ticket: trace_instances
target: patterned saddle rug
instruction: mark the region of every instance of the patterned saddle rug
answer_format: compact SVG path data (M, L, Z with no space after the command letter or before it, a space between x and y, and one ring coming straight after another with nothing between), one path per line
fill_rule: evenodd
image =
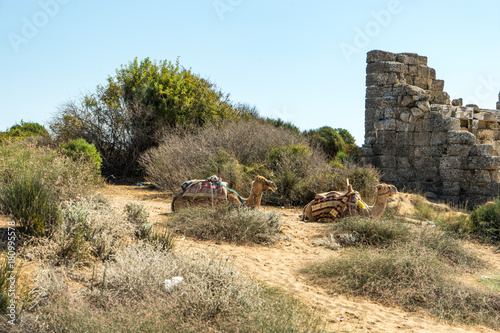
M329 192L314 199L311 205L312 216L316 219L325 218L336 219L357 213L359 208L360 197L359 193L355 191L345 193L339 192Z
M196 198L205 198L222 199L227 200L227 184L223 182L219 182L218 179L214 179L211 177L207 180L191 180L184 183L180 186L183 190L183 196L187 197Z

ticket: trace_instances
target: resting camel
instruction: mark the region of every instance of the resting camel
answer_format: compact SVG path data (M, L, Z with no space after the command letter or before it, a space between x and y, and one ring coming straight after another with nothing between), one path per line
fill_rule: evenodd
M316 222L318 217L317 215L313 213L313 205L316 205L322 201L329 200L326 198L339 197L346 197L345 204L342 208L342 212L328 216L334 218L360 214L361 215L372 218L379 218L385 210L387 203L387 198L397 193L396 186L382 183L376 186L377 192L377 199L375 204L370 207L362 200L358 192L352 190L352 186L348 185L348 192L328 192L316 194L315 199L310 202L304 207L303 214L301 215L302 221L307 220L311 222ZM333 209L328 211L331 215ZM319 216L320 218L324 216Z
M269 190L274 192L277 188L274 182L267 180L265 177L258 175L252 183L249 198L242 198L235 192L229 189L227 196L222 200L218 200L212 201L212 197L190 197L184 196L185 192L178 194L173 198L171 206L172 211L175 212L182 208L187 203L197 204L218 203L226 201L252 208L260 207L263 193Z

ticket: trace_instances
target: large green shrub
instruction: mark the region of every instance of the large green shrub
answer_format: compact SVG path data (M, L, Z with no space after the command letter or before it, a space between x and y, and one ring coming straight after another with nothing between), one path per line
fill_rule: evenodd
M96 172L99 172L102 164L102 159L94 144L88 142L81 138L80 139L72 140L66 143L61 145L60 148L66 155L70 157L75 161L79 159L83 159L89 162L94 165Z
M500 244L500 198L494 198L494 204L487 204L479 206L472 211L470 215L470 228L472 232L481 238L485 240L494 244Z

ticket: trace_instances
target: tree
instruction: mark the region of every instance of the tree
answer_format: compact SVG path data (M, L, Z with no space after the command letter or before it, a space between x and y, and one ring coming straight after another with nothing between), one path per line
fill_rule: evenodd
M115 77L108 77L106 85L97 87L96 92L85 95L79 100L66 103L62 106L50 126L56 140L61 142L81 138L94 144L100 153L103 160L103 173L119 175L138 175L140 171L137 160L143 152L159 143L163 131L173 127L198 127L210 122L239 117L229 101L229 97L217 89L215 85L179 65L178 61L174 64L167 61L154 62L147 58L140 62L136 59L117 70Z
M345 152L346 148L346 144L343 139L341 135L334 129L328 126L324 126L316 130L310 130L304 134L309 138L310 143L314 146L317 146L322 149L329 158L333 159L341 152Z

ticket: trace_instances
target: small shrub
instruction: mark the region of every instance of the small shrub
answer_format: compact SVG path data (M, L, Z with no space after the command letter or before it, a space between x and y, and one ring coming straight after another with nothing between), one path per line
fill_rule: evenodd
M410 229L403 223L397 220L380 218L381 219L370 219L362 217L348 217L335 221L330 227L334 235L340 238L341 243L348 245L358 244L363 245L380 246L384 247L392 245L394 242L405 241L410 237ZM353 235L354 239L345 239L347 234Z
M150 214L147 212L142 204L132 203L127 203L125 207L125 211L127 215L127 220L136 226L136 237L139 239L145 239L150 235L152 227L148 219Z
M482 205L473 210L470 215L470 230L476 235L482 239L493 244L500 244L500 198L494 198L494 204L488 204Z
M58 253L59 258L80 260L85 257L93 257L102 260L108 259L116 254L118 250L130 243L134 235L135 227L122 215L117 213L107 202L103 202L100 196L93 197L89 197L83 198L76 202L66 202L65 207L62 211L62 222L58 232L55 236L58 241L59 247Z
M208 239L231 242L239 244L244 243L251 243L266 244L275 242L281 232L281 227L280 216L273 212L263 212L259 210L245 208L235 209L231 205L227 204L213 208L193 207L184 209L174 215L169 225L187 236L196 237L202 239Z
M421 246L435 251L438 257L439 258L451 265L455 268L462 269L469 271L473 271L483 266L481 259L480 261L479 259L469 251L465 249L461 241L452 237L447 233L435 228L425 228L413 239Z
M88 142L81 138L76 140L72 140L66 143L61 145L60 148L64 153L75 161L79 159L83 159L90 162L93 166L97 174L99 174L101 167L102 163L102 159L94 144Z
M13 215L15 219L19 222L22 232L29 235L49 235L56 228L60 221L59 205L57 196L52 190L39 173L34 174L22 174L4 185L0 192L2 202L7 211Z
M136 227L135 234L138 239L146 240L164 250L168 251L174 249L174 233L168 228L154 228L152 223L148 222L149 214L142 204L132 203L127 203L125 207L125 211L127 215L127 220Z

